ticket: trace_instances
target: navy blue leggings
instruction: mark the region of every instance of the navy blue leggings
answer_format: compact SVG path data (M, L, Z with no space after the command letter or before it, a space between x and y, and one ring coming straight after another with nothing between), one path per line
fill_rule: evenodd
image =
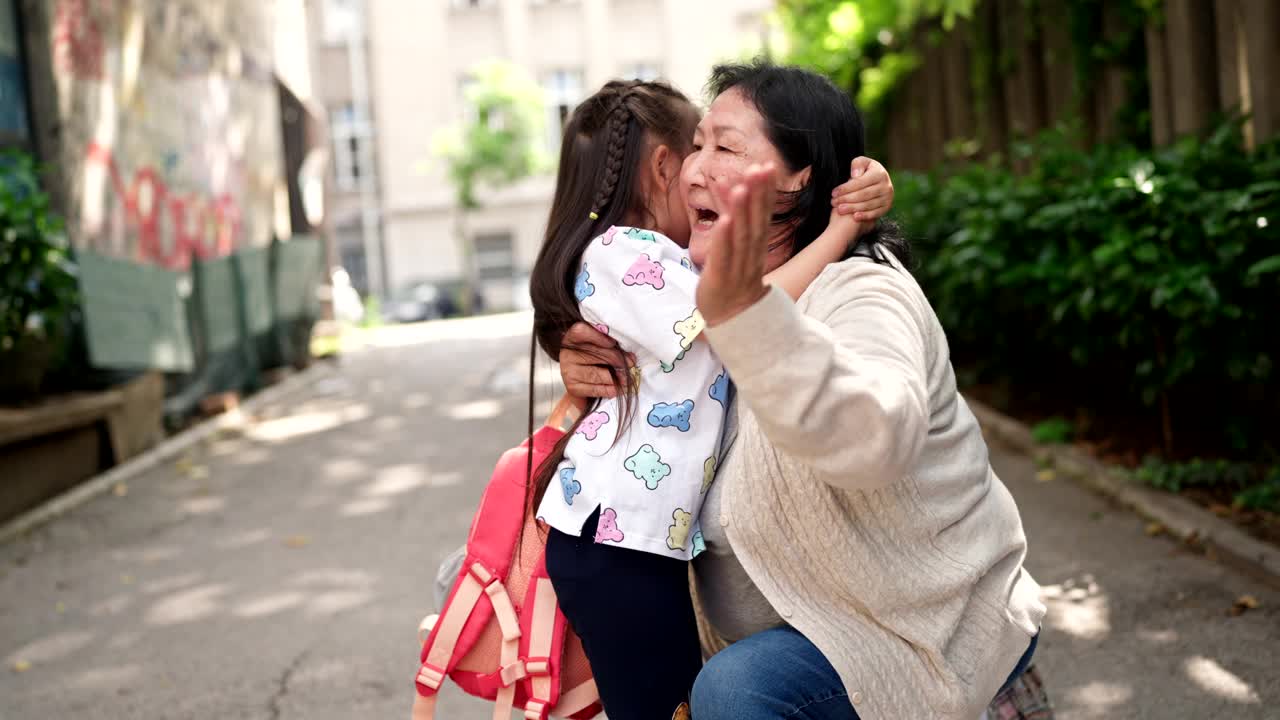
M546 548L546 566L563 612L580 639L594 674L604 708L610 720L668 720L680 703L687 702L702 663L696 621L689 592L688 563L674 558L594 542L599 510L589 518L580 538L551 529Z

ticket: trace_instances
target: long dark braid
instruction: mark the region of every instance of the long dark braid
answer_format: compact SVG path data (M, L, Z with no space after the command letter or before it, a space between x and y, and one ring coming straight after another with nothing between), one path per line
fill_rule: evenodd
M609 113L607 121L608 138L602 183L592 205L592 214L597 216L611 201L620 177L627 140L634 120L631 111L627 104L632 94L629 90L623 92Z

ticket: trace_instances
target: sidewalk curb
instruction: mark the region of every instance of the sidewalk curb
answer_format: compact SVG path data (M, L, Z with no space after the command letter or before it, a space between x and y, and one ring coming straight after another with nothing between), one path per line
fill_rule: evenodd
M1073 447L1065 445L1043 445L1035 441L1029 427L965 395L965 399L986 435L1018 451L1036 458L1047 458L1059 473L1095 492L1112 499L1146 519L1163 525L1171 535L1189 544L1202 548L1207 556L1225 563L1276 589L1280 589L1280 549L1252 537L1234 525L1180 496L1155 490L1133 482L1116 469Z
M149 450L113 468L71 488L0 526L0 546L77 507L110 489L116 484L148 471L179 454L220 430L241 425L245 420L245 416L265 405L283 398L308 387L335 372L331 365L322 361L317 361L307 368L247 398L238 408L209 419L168 438Z

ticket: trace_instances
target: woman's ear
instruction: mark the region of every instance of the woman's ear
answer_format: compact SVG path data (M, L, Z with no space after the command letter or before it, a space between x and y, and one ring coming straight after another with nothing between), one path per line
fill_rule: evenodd
M781 178L779 190L786 192L796 192L802 189L808 185L811 176L812 166L807 166L801 170L787 177Z

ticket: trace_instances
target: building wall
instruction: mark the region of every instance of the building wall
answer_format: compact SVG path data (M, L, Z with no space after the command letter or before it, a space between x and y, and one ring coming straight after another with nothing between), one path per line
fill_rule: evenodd
M485 59L500 58L519 64L540 82L552 71L566 69L582 71L584 96L640 64L657 67L658 74L698 100L713 62L747 56L759 47L763 17L773 5L769 0L586 0L534 3L529 0L493 0L478 7L456 7L448 0L429 2L367 2L374 111L377 122L377 150L389 283L394 289L413 279L456 278L462 274L452 190L443 163L431 154L434 134L463 120L461 82L471 68ZM487 282L485 290L491 308L521 304L521 274L527 274L541 242L553 184L552 177L539 177L487 194L482 209L469 213L465 224L469 235L506 231L512 235L516 276L511 282Z
M222 256L238 247L267 244L274 233L289 233L287 195L283 180L279 98L274 81L277 3L240 0L213 3L199 0L24 0L22 6L31 55L42 55L48 86L33 85L32 96L40 96L35 119L41 153L58 168L60 187L56 190L74 245L121 257L181 270L194 256ZM293 81L305 84L305 61L284 68Z

